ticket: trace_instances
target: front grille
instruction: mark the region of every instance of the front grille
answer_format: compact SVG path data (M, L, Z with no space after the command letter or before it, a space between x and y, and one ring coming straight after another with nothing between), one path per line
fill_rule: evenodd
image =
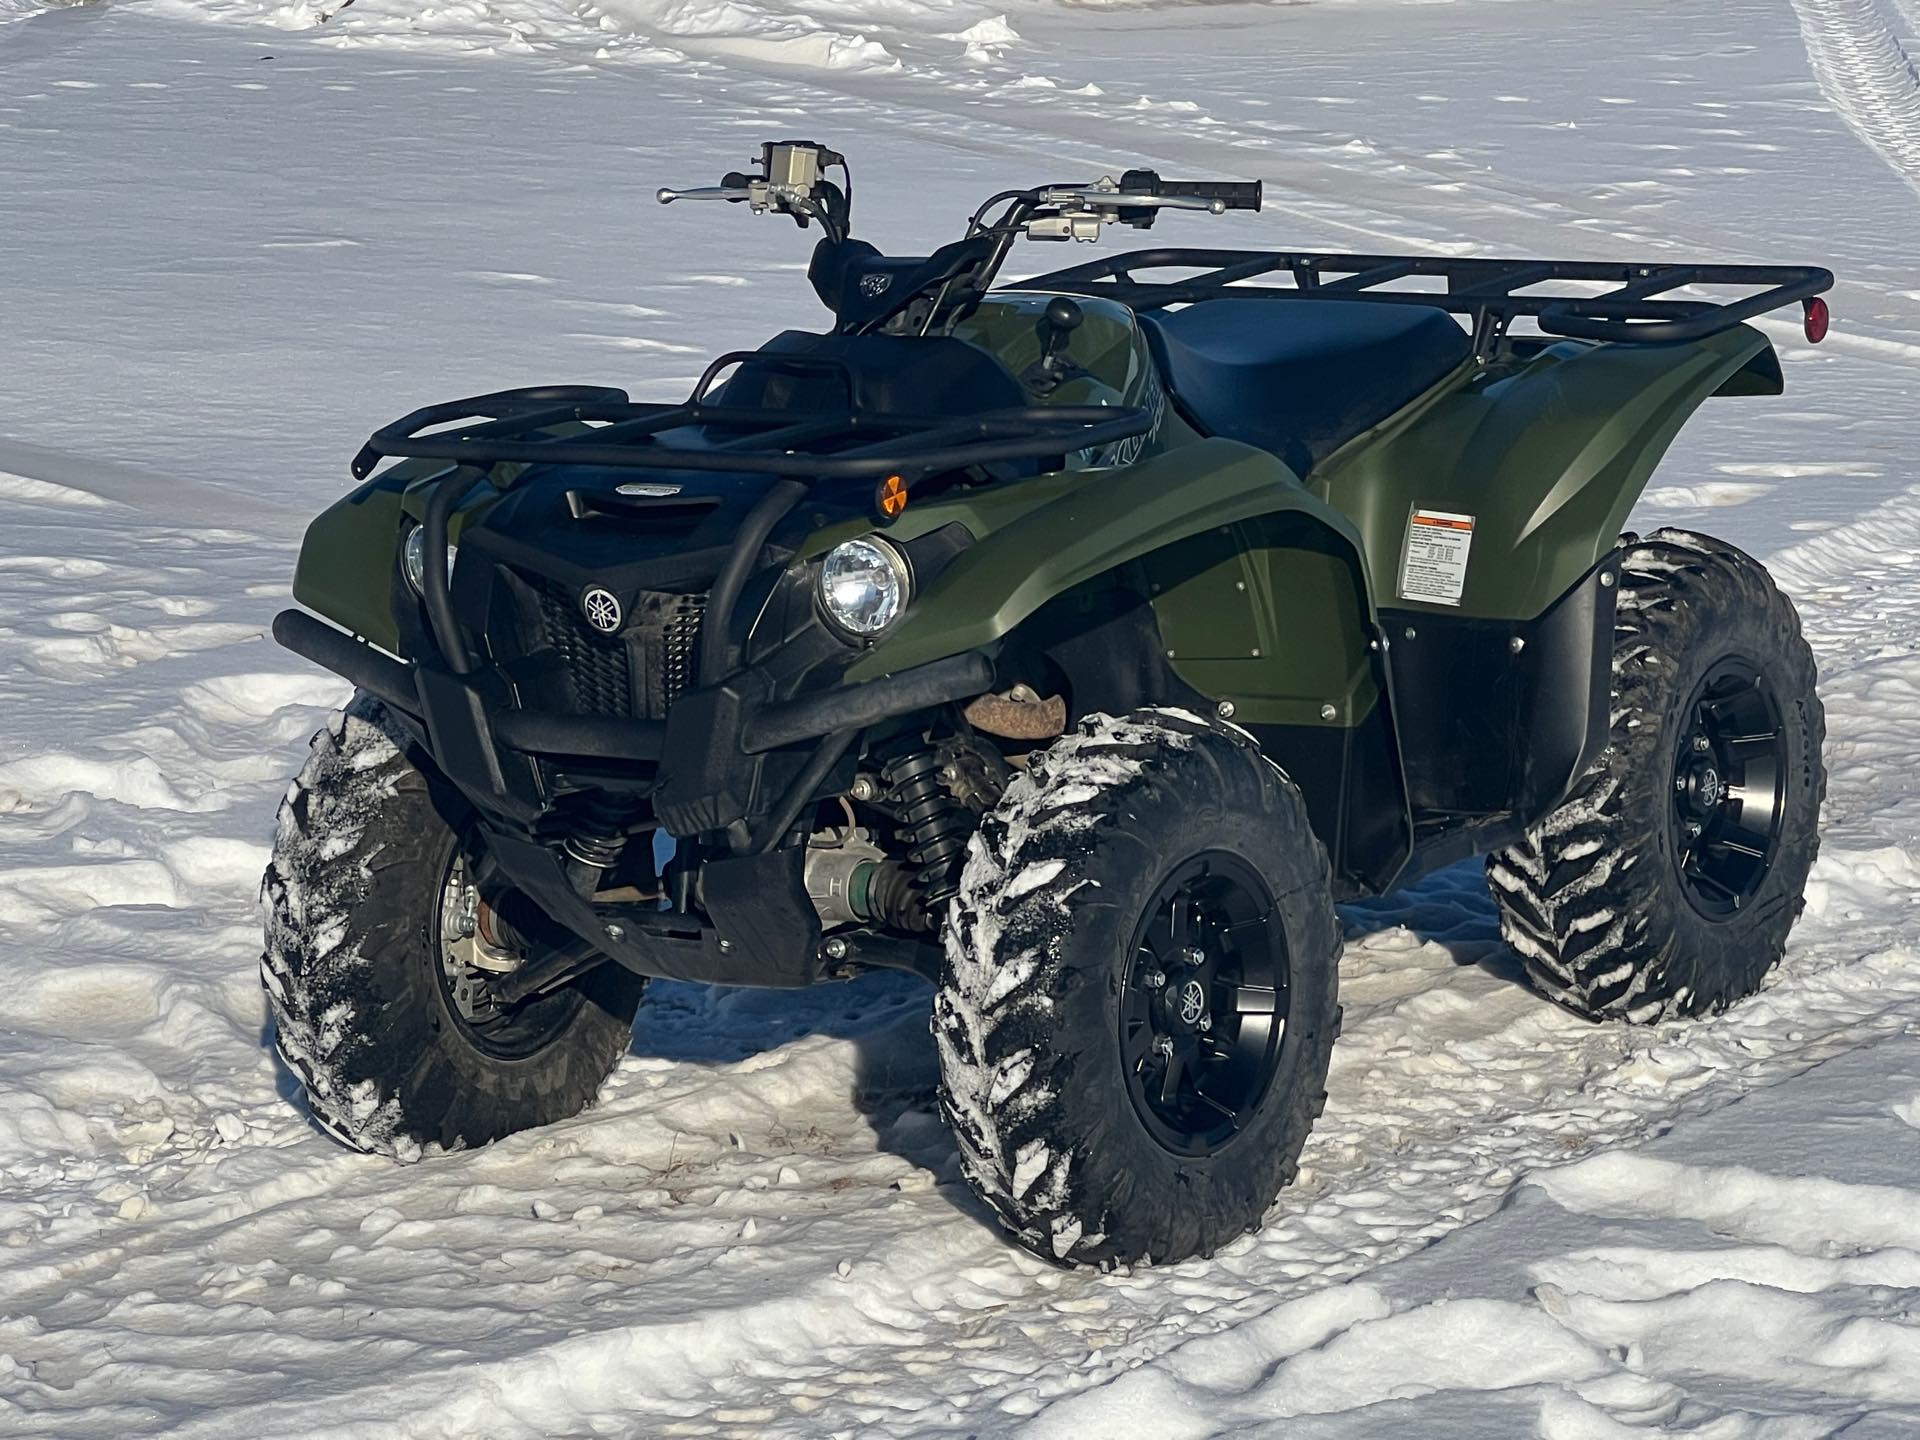
M547 581L535 580L546 642L563 661L575 708L579 713L638 718L664 718L668 707L688 685L706 596L644 591L634 597L624 628L617 636L605 636L587 624L571 591Z
M616 637L603 636L587 625L570 593L559 587L542 583L538 589L546 641L563 660L576 709L583 713L617 716L630 715L632 703L631 668L627 647Z
M686 688L691 677L693 657L706 606L705 595L664 596L675 603L664 608L661 628L659 710L663 716L666 709Z

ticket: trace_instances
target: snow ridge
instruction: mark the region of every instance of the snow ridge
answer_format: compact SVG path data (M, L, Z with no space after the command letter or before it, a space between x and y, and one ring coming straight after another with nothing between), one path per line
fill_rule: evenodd
M1920 189L1920 73L1874 0L1794 0L1813 71L1824 93L1847 124L1915 189Z

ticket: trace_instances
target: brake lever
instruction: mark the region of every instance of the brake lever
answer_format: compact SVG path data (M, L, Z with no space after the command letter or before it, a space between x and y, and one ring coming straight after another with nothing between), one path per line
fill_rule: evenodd
M753 198L751 189L746 186L719 186L678 189L663 187L656 191L656 199L662 206L678 200L722 200L735 203L749 201Z
M1224 200L1185 196L1171 196L1146 193L1129 193L1098 187L1052 187L1038 192L1041 205L1078 205L1097 210L1117 209L1170 209L1198 211L1219 215L1226 212L1227 206Z

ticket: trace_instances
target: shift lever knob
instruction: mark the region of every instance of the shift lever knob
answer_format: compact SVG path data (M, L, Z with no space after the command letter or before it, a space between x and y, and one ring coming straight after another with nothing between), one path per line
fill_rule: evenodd
M1050 300L1045 308L1044 317L1046 326L1058 338L1056 345L1063 349L1067 337L1083 323L1085 317L1082 308L1074 301L1061 295Z
M1073 333L1085 320L1083 308L1073 300L1061 295L1048 300L1037 328L1041 342L1041 354L1038 364L1029 374L1029 383L1039 394L1048 394L1078 371L1066 354Z

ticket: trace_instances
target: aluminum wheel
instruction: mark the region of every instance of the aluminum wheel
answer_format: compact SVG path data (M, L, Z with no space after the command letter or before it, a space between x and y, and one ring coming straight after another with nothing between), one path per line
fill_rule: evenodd
M1779 708L1759 668L1742 656L1727 656L1714 665L1695 691L1689 705L1673 775L1672 850L1690 903L1708 918L1723 919L1736 913L1761 887L1777 854L1784 795L1786 748Z
M1183 864L1158 888L1137 929L1120 1005L1121 1053L1131 1099L1146 1128L1164 1148L1181 1155L1210 1156L1234 1141L1263 1100L1276 1072L1287 1023L1289 975L1287 946L1268 886L1252 868L1233 854L1206 851Z

